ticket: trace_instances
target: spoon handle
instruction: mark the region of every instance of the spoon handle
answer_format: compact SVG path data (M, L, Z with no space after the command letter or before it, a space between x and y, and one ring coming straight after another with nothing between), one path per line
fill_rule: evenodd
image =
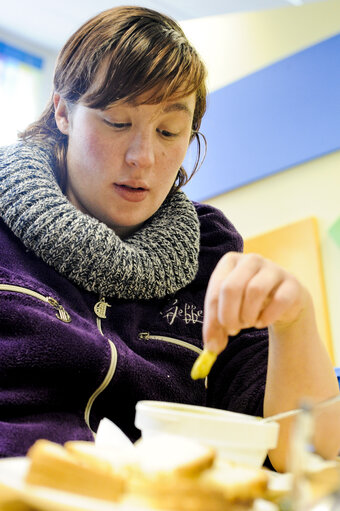
M262 419L262 422L270 422L286 418L297 415L303 411L303 408L299 408L297 409L290 410L283 412L279 413ZM315 404L311 406L311 410L313 411L321 409L337 402L340 401L340 394L337 394L337 395L333 397L320 402Z

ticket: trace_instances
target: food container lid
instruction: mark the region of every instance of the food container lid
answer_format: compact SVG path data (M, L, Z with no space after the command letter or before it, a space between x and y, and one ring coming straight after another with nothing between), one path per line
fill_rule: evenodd
M219 443L247 446L257 449L263 447L270 449L275 447L277 443L279 424L275 422L265 423L260 418L248 415L214 408L161 401L139 401L136 406L135 426L142 431L164 432L195 437L202 441L210 439L214 444Z

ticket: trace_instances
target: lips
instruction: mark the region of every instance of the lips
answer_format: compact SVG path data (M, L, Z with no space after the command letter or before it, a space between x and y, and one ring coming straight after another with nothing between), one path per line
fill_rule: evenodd
M139 202L144 200L148 193L148 189L143 186L133 186L130 184L122 184L114 183L114 188L116 192L121 198L130 202Z
M115 185L118 186L129 189L130 190L145 190L145 188L141 187L135 187L126 185L122 184L124 185Z

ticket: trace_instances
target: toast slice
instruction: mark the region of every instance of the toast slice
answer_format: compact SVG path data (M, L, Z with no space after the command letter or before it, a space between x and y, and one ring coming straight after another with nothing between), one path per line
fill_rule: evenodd
M31 462L26 478L26 483L44 486L82 495L112 501L117 501L121 499L126 487L126 480L123 474L117 472L109 461L99 454L92 442L74 442L74 444L82 444L77 446L72 446L73 442L68 443L68 448L46 440L38 440L27 452Z
M129 494L146 506L173 511L224 511L228 510L239 511L249 508L256 497L263 496L267 487L268 476L264 470L215 459L215 451L209 447L204 446L190 439L168 435L158 435L160 436L143 439L136 443L137 458L136 469L131 475L129 482Z
M165 434L159 434L154 436L139 439L135 444L135 467L145 474L158 473L156 474L169 473L181 476L190 476L197 475L212 466L216 457L216 453L214 449L209 446L203 445L190 439L175 435Z
M185 476L172 473L159 473L135 475L129 482L129 493L137 501L148 507L173 511L242 511L251 508L255 498L264 496L268 478L264 470L231 465L222 467L217 466L206 470L198 475Z
M193 440L173 435L162 434L148 438L143 438L136 442L133 457L126 458L119 450L97 448L93 442L71 441L62 446L46 440L39 440L31 448L28 453L31 463L26 479L27 483L45 486L90 497L112 501L131 502L140 506L177 511L242 511L250 508L254 498L263 496L267 487L268 475L264 470L215 459L215 452L211 447L203 445Z

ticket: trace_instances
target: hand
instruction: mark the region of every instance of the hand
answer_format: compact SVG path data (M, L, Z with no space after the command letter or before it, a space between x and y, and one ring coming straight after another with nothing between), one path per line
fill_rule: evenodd
M203 329L203 336L205 347L212 352L219 353L226 347L229 335L236 335L241 329L253 327L260 328L275 325L281 328L287 328L298 319L310 301L308 292L295 277L274 263L256 254L246 254L230 252L221 258L210 278L205 300L205 309Z

